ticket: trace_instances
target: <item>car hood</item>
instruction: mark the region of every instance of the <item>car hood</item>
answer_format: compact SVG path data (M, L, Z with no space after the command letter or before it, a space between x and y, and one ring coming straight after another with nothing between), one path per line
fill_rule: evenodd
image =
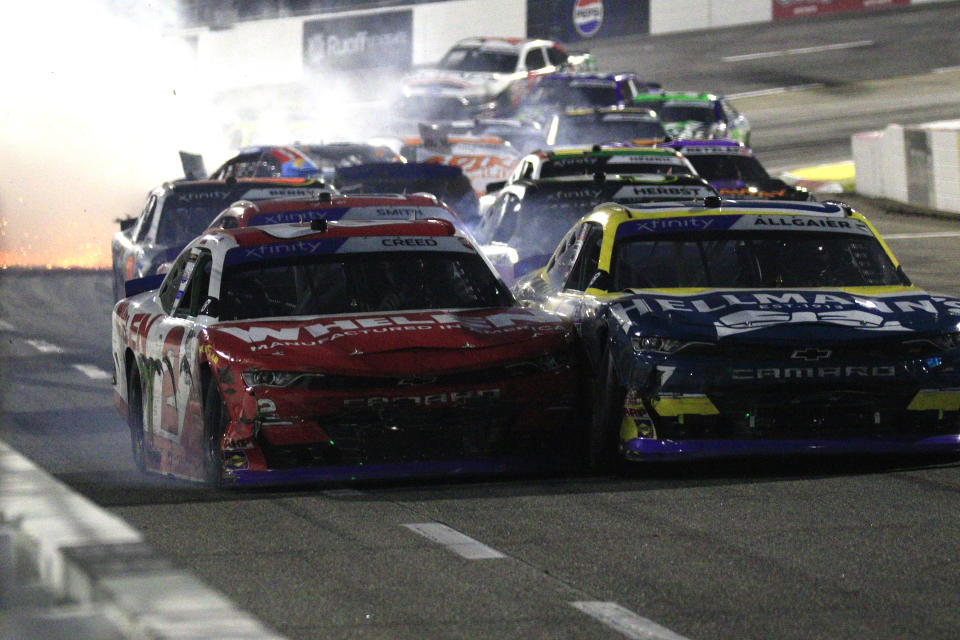
M534 357L556 350L568 337L569 325L548 314L525 309L505 308L460 311L396 312L220 323L208 328L207 340L216 353L244 366L272 370L301 371L323 371L335 373L423 373L480 366L489 359L502 361Z
M886 287L871 289L751 289L717 290L685 294L638 292L619 299L611 306L611 314L625 331L683 339L714 341L823 341L872 340L888 335L926 334L958 330L960 326L960 300L930 294L912 287Z

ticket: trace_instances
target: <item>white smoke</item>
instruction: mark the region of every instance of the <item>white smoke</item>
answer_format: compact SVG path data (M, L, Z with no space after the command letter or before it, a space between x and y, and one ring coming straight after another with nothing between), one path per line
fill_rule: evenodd
M64 0L59 2L20 3L7 9L0 27L0 53L4 62L0 122L0 265L108 267L109 241L117 226L112 220L138 211L148 190L163 181L182 175L177 150L185 146L194 150L204 143L204 98L197 91L191 72L193 52L182 38L164 34L172 32L169 11L156 9L137 13L128 9L119 16L102 3Z

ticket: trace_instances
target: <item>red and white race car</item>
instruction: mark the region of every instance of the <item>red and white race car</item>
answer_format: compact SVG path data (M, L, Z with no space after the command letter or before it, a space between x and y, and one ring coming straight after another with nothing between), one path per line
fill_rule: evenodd
M144 290L118 302L111 317L116 406L129 423L134 459L141 469L219 485L507 470L551 455L577 439L577 383L571 325L553 316L520 307L471 242L448 221L336 222L317 220L309 224L286 224L210 231L188 244L159 285L147 277L139 283Z
M515 105L528 89L529 81L541 75L564 69L587 67L593 58L571 57L561 45L551 40L486 37L474 37L461 40L454 44L435 66L420 69L402 80L403 98L396 108L405 116L419 114L420 119L439 120L454 120L472 116L492 101Z

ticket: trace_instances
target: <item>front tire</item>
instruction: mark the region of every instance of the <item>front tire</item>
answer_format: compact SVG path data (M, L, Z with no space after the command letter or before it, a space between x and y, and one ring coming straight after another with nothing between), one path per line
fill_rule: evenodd
M220 488L223 484L223 463L222 441L228 418L226 406L220 393L216 380L211 378L208 384L203 407L203 422L204 426L203 445L203 474L205 484L213 488Z
M604 472L617 471L620 467L619 436L624 410L625 388L619 384L609 348L605 348L598 366L597 374L594 379L593 400L585 456L586 468L591 471Z
M128 386L127 390L128 408L128 422L131 438L131 447L134 463L140 472L146 472L144 435L145 415L144 416L145 406L143 400L144 392L139 369L136 363L132 363L127 376Z

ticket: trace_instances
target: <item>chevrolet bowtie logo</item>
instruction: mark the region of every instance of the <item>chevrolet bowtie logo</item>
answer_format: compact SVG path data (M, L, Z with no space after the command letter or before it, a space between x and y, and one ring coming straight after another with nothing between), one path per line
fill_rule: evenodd
M827 359L832 355L832 351L827 349L811 348L801 349L793 351L791 358L796 359L801 359L805 361L817 361Z

